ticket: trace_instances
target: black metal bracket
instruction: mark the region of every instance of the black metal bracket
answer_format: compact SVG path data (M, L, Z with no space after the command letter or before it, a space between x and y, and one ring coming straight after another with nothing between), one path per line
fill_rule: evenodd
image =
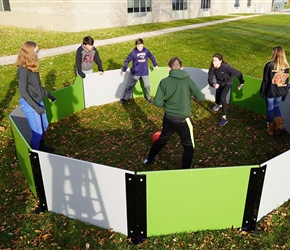
M135 175L126 173L126 192L127 212L127 216L128 236L134 244L138 244L144 241L147 237L147 227L146 204L146 175Z
M267 165L264 166L259 168L252 168L250 173L248 189L246 200L244 213L242 225L242 230L247 231L255 231L256 229L257 218L258 214L261 197Z
M45 191L43 181L40 164L39 159L39 155L36 153L30 151L29 154L32 167L33 176L35 184L36 190L39 200L39 206L35 211L36 213L48 211L46 198Z

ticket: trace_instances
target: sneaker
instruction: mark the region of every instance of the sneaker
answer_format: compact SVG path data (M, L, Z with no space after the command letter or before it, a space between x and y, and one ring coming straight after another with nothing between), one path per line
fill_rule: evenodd
M126 103L128 101L125 99L121 99L119 103L122 105Z
M150 104L154 104L153 103L152 99L147 99L147 100Z
M219 126L223 126L227 124L228 122L228 120L224 118L222 118L218 123Z
M212 110L215 112L216 112L223 106L221 105L215 105Z
M143 165L149 165L155 161L156 159L154 156L153 160L148 160L148 158L143 159L142 162Z

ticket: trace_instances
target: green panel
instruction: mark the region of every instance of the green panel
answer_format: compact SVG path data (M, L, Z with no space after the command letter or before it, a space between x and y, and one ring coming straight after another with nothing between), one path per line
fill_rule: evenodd
M149 74L150 92L151 96L155 96L156 91L159 84L160 80L168 76L169 75L169 71L167 67L161 67L157 70L152 67L153 68L149 68ZM141 90L143 89L143 81L141 80L139 81L138 81L134 88L133 95L134 98L139 97L145 97L145 91Z
M45 97L44 102L46 109L48 119L50 122L54 122L71 114L77 111L81 110L85 108L84 103L84 97L83 82L81 77L77 76L73 85L61 89L53 92L52 94L57 98L57 102L53 103Z
M16 125L10 116L9 115L13 135L17 157L19 166L31 190L35 197L37 197L36 189L33 176L32 168L29 155L29 151L31 151L32 150L30 146L26 141L18 129Z
M260 166L245 166L241 167L226 167L202 169L164 171L141 172L136 174L146 174L147 210L147 236L162 235L188 231L211 230L229 228L233 227L237 228L242 226L242 223L250 173L250 169L254 167L258 168Z
M256 78L253 78L248 76L244 76L245 83L244 86L241 91L236 90L238 89L239 83L238 79L234 76L234 82L231 93L230 102L231 103L243 108L250 110L257 114L265 114L266 112L266 108L265 101L264 99L260 97L259 93L261 84L261 80Z

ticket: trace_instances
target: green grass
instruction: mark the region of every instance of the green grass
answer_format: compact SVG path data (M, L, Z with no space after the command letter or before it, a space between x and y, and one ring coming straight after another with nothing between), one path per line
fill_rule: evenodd
M16 162L16 156L8 116L18 105L19 95L15 73L17 68L13 65L0 66L0 94L1 98L0 113L1 125L6 126L6 131L1 133L0 155L1 159L0 172L0 249L84 249L87 242L93 249L257 249L290 249L289 233L290 229L289 201L259 222L257 233L249 233L234 229L182 233L149 238L143 244L132 246L126 236L77 221L50 212L38 214L32 213L38 202L33 196ZM128 169L140 169L140 161L150 146L150 135L161 126L162 111L138 99L123 108L115 103L102 107L94 107L74 114L50 126L48 133L48 142L56 146L56 153L82 159L107 163L120 167L122 162L128 162ZM280 25L282 23L289 23L289 15L263 15L247 19L203 28L188 30L150 38L144 38L145 44L154 54L160 66L166 66L169 57L177 55L182 58L186 67L208 68L213 53L222 52L226 60L233 66L239 69L246 75L261 78L264 64L270 57L272 47L279 44L284 47L288 56L290 52L290 26ZM269 137L264 133L265 117L230 105L228 117L230 122L225 128L216 127L219 116L209 111L213 103L205 102L201 105L193 102L195 126L195 134L197 147L193 165L198 168L245 163L250 164L257 164L289 149L289 136L286 132L274 138ZM81 42L83 36L88 34L99 39L131 34L140 33L140 28L134 26L125 28L108 29L76 33L68 33L46 32L31 30L1 28L1 43L0 54L16 54L24 40L34 40L40 45L40 49L72 44ZM72 84L75 76L74 65L74 53L41 59L41 77L43 85L52 91ZM134 40L123 43L98 47L106 71L121 68L125 58L134 46ZM178 139L175 135L159 156L158 163L153 164L152 169L174 168L179 165L182 150ZM75 134L95 134L82 139L88 143L93 143L96 137L99 141L105 141L102 148L95 149L105 153L99 158L92 150L89 155L78 141L74 141ZM142 25L142 32L202 21L212 21L214 17L169 23ZM113 145L123 153L117 160L108 159L107 155ZM122 146L125 140L133 150L126 150ZM110 124L103 122L109 114L113 118ZM125 131L132 131L132 135L126 134L126 139L121 136ZM215 157L218 150L223 152L222 158ZM143 139L137 141L134 134ZM13 36L13 42L6 43ZM72 122L75 128L71 130ZM252 148L249 150L249 140Z

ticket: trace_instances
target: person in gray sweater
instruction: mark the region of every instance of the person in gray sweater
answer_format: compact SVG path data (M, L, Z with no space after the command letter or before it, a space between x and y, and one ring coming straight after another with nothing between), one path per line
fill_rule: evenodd
M27 119L32 132L32 136L30 144L33 149L49 152L53 151L53 147L48 147L44 145L44 135L47 130L48 126L48 122L46 114L45 107L43 101L42 101L44 97L48 97L52 102L56 102L56 98L52 95L42 86L39 73L39 69L38 54L39 53L38 46L35 42L31 41L26 41L22 46L18 55L16 63L17 69L18 82L20 94L20 106Z

